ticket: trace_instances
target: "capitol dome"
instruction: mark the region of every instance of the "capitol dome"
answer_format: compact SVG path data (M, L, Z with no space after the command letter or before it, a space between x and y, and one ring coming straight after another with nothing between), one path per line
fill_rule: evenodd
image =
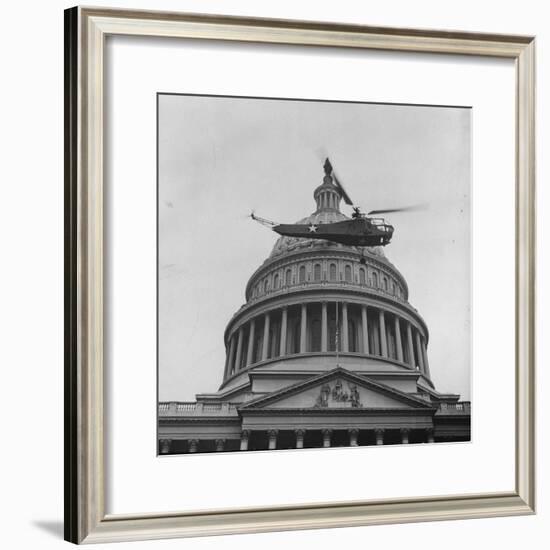
M235 314L228 324L225 333L227 357L223 381L220 390L235 387L247 380L251 370L278 369L293 375L297 370L322 371L341 365L355 372L381 372L389 370L419 371L426 385L431 387L426 348L429 336L427 327L417 311L408 302L408 287L404 277L387 258L382 247L360 247L343 245L321 239L281 236L277 240L269 256L251 276L246 286L246 302ZM335 183L331 174L326 172L322 182L314 191L315 211L296 223L318 225L351 219L339 209L345 191Z

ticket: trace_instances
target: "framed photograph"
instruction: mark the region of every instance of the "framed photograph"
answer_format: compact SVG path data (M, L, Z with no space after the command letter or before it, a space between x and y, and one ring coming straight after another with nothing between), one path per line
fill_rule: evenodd
M159 454L169 454L470 441L471 278L471 109L463 107L158 94L158 290ZM293 223L273 222L253 212L246 217L246 205L262 204ZM267 235L245 218L273 231L267 252L259 256ZM292 206L293 193L302 198L309 191L306 212ZM427 341L432 340L429 359L441 368L430 372ZM425 305L420 311L411 304L409 294ZM366 213L360 209L363 201L377 206ZM421 315L429 309L430 325ZM246 302L234 307L241 293Z
M65 538L74 543L130 540L527 514L534 513L534 37L526 37L96 8L73 8L65 12L66 355L65 360Z

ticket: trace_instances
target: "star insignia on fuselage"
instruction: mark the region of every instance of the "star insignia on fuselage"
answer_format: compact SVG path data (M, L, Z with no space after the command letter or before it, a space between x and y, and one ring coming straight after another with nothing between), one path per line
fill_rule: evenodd
M316 233L317 231L317 226L315 224L311 224L309 227L310 234L311 233Z

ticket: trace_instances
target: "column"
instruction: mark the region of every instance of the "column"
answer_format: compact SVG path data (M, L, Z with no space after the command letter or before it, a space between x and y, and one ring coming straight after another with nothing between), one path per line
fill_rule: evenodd
M224 451L225 441L225 439L216 439L215 442L216 451L219 452Z
M307 308L306 304L302 304L301 311L301 323L300 346L300 353L306 353L307 327Z
M410 365L414 368L415 367L414 352L412 334L411 324L407 322L407 339L408 349L409 361Z
M379 328L381 348L381 353L382 357L388 357L387 338L386 328L385 323L385 315L383 310L379 310Z
M424 367L425 373L429 378L430 376L430 372L428 360L427 351L427 344L423 341L422 345L423 355Z
M434 443L434 429L432 428L427 428L426 431L426 442L429 443Z
M247 348L246 366L252 365L253 361L253 353L255 334L255 319L250 322L249 334L248 349Z
M323 447L330 447L331 445L331 436L332 430L330 429L324 429L322 430L323 440Z
M342 308L342 352L349 352L349 335L348 314L347 303L343 301Z
M384 429L380 428L376 428L378 429L375 429L376 443L376 445L383 445L384 443Z
M280 346L279 355L282 357L286 355L286 346L287 332L287 328L288 308L284 307L282 311L281 329L280 336Z
M355 428L348 430L349 436L349 445L353 447L358 445L358 440L359 430Z
M403 356L403 352L401 334L400 325L400 321L398 316L395 316L395 331L396 339L397 359L398 361L403 362L404 358Z
M234 370L235 372L239 370L241 365L242 355L243 332L243 328L241 327L238 332L238 339L236 355Z
M229 366L230 360L230 339L226 345L225 344L226 355L224 369L224 379L227 377L228 373Z
M297 429L296 431L295 429L296 443L296 448L298 449L302 449L304 445L304 439L306 431L305 429Z
M264 331L262 345L262 361L266 360L268 356L269 346L269 341L270 319L270 314L266 312L264 319Z
M235 343L235 339L233 335L232 335L230 339L230 346L228 358L226 377L231 375L233 370L234 365Z
M278 430L274 429L268 431L268 439L269 437L268 448L269 450L273 450L276 449L277 443L277 438Z
M400 431L402 444L408 444L409 442L409 435L410 431L409 428L402 428Z
M328 348L328 323L327 306L327 302L322 302L322 323L321 346L321 352L327 352Z
M198 448L199 440L197 439L190 439L188 442L188 447L189 453L196 453Z
M424 368L423 357L421 339L420 334L417 329L417 331L415 331L416 342L417 354L420 370L424 373Z
M368 328L367 306L363 304L361 308L362 330L363 353L368 354L370 353L369 349Z
M159 441L160 445L160 454L169 454L171 449L171 439L162 439Z
M240 449L241 451L245 451L248 450L248 446L250 434L250 430L243 430L241 434Z

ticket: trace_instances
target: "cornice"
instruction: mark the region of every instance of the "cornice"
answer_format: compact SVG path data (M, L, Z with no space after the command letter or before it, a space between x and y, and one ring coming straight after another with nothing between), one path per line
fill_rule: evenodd
M291 374L295 376L313 377L319 374L318 372L312 373L313 371L288 369L290 370L253 370L248 374L251 379L258 377L277 377L286 378ZM397 377L418 379L421 375L421 373L411 368L410 370L402 371L370 371L366 372L349 369L345 369L357 376L378 377ZM339 357L350 355L340 352ZM372 357L362 354L357 354L363 357ZM318 352L311 352L316 354Z
M295 416L298 414L301 416L333 416L337 415L352 416L365 416L365 414L373 415L377 414L391 416L398 416L402 415L409 416L417 416L421 414L433 416L438 409L432 407L404 408L370 408L366 407L350 408L317 408L274 408L248 409L238 410L242 416Z
M225 423L239 424L241 420L240 416L231 415L233 416L218 416L214 417L210 416L163 416L158 419L159 426L163 424L188 423L214 424Z

